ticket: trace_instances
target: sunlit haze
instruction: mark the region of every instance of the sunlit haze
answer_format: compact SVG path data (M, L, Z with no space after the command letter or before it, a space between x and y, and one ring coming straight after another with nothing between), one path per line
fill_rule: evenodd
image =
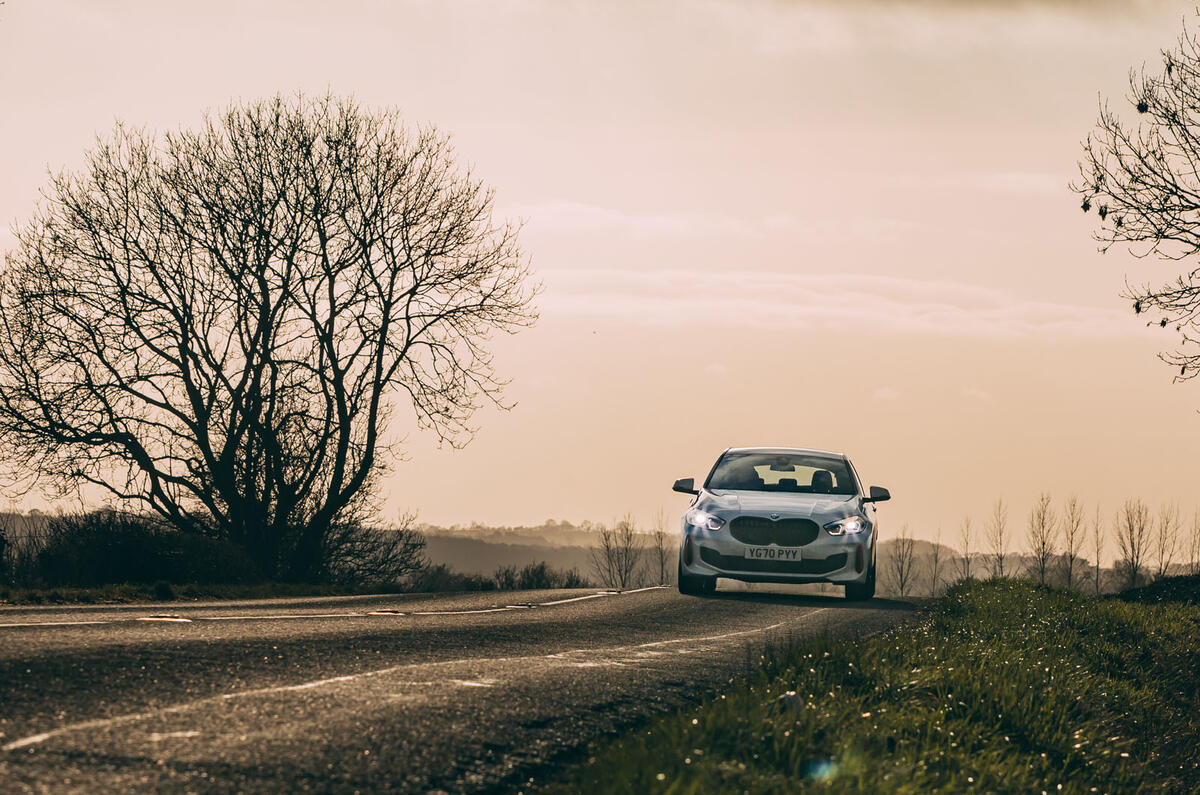
M481 409L475 438L461 450L441 448L397 411L392 431L408 435L405 456L383 482L384 513L414 510L428 523L532 524L548 519L609 521L628 511L645 523L661 507L675 515L687 502L669 489L675 477L702 476L728 445L791 445L845 451L868 483L888 487L896 499L880 509L886 533L907 521L917 537L953 536L964 514L981 523L993 499L1005 496L1018 527L1038 492L1077 496L1111 514L1126 497L1179 501L1190 516L1195 461L1200 453L1200 388L1172 383L1170 370L1154 357L1175 339L1138 319L1120 295L1126 281L1158 280L1173 268L1116 250L1101 256L1070 184L1101 97L1123 97L1130 67L1155 63L1191 12L1185 3L965 2L515 2L164 3L11 1L0 7L0 216L5 250L14 246L8 226L30 215L49 170L78 167L85 150L118 119L156 131L197 124L204 110L282 92L354 94L365 106L397 106L412 124L432 123L453 136L460 158L496 189L500 216L525 219L522 243L543 286L536 327L493 343L513 410Z

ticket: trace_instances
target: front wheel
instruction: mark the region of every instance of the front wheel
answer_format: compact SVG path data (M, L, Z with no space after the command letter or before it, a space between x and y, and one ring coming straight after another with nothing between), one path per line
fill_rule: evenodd
M845 585L845 599L852 601L865 601L874 598L876 587L876 570L874 564L869 568L867 580L862 583L853 583Z
M681 560L678 565L678 574L677 579L678 589L681 594L697 596L709 594L714 592L717 578L698 575L692 575L685 573Z

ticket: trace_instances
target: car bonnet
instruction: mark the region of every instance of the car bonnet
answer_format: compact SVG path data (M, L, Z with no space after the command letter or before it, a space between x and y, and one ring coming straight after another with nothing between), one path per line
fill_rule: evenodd
M810 518L819 523L843 518L856 512L856 499L854 495L838 495L779 493L748 491L716 491L707 493L709 508L726 517L743 513L761 515L776 513L789 516Z

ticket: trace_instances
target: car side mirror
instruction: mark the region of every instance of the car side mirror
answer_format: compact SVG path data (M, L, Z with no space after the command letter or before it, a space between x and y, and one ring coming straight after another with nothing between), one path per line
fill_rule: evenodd
M673 486L673 491L683 493L694 495L696 495L700 492L694 487L694 478L683 478L676 480Z
M890 500L891 498L890 492L886 488L875 486L871 486L869 489L869 496L863 499L863 502L881 502Z

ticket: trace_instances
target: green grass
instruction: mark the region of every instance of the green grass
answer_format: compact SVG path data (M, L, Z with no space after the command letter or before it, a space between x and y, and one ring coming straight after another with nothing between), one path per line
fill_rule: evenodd
M851 791L916 793L937 792L1188 792L1200 789L1200 719L1200 608L1186 604L1143 604L1087 597L1012 580L963 583L925 609L914 622L882 635L860 639L810 641L770 656L763 666L711 701L592 747L588 758L547 789L564 792L663 792L667 793Z
M392 592L385 588L362 588L326 584L276 583L180 585L161 582L155 583L117 584L93 587L22 588L16 587L0 587L0 604L23 605L62 604L112 604L167 601L188 601L206 599L254 599L280 597L298 597L348 595Z

